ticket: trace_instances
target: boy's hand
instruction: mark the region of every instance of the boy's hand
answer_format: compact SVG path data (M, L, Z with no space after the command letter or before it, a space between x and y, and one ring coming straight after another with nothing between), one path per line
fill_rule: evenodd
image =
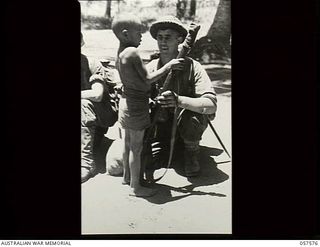
M173 59L166 64L169 66L169 69L176 70L183 70L183 69L185 65L185 60L184 58L181 58L177 59Z

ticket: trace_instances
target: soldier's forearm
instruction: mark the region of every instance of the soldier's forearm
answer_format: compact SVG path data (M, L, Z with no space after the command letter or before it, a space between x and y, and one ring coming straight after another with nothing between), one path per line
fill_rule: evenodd
M86 99L96 102L100 102L102 99L102 95L100 94L98 94L92 90L84 90L82 91L81 92L81 99Z
M216 105L211 99L203 97L199 98L192 98L184 96L178 96L178 107L179 107L195 112L203 114L213 114L215 113L217 108Z
M104 90L104 86L100 83L96 82L91 85L91 89L81 91L81 99L87 99L96 102L101 102L101 101L103 97Z

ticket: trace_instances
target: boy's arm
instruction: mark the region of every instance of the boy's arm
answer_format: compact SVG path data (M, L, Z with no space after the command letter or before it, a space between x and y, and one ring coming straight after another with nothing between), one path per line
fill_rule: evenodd
M130 49L129 54L128 54L131 61L134 67L142 79L144 81L150 84L160 79L161 77L169 72L172 66L172 63L168 63L159 69L151 73L148 73L148 72L137 50L138 49Z

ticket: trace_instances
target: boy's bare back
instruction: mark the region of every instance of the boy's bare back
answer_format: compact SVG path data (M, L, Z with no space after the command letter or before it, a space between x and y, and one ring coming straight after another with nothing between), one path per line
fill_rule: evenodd
M130 90L130 89L137 90L142 92L146 92L150 90L150 84L145 81L146 76L147 72L140 56L137 48L133 47L128 47L119 53L118 61L118 67L121 79L126 88Z

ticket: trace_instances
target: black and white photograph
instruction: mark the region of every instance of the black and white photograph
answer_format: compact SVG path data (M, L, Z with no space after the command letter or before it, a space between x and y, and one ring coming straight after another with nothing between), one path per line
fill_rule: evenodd
M316 26L319 7L317 1L273 1L189 0L72 0L68 1L4 1L2 20L3 61L1 119L4 126L1 130L1 200L0 233L1 245L103 245L120 243L146 245L183 241L183 245L191 245L208 243L219 246L234 244L260 246L256 241L267 241L261 245L285 246L287 241L296 246L318 245L320 235L319 192L319 154L318 63L317 51L320 36Z
M81 6L81 229L82 235L117 234L232 234L232 211L231 88L231 0L109 0L107 1L79 1Z

